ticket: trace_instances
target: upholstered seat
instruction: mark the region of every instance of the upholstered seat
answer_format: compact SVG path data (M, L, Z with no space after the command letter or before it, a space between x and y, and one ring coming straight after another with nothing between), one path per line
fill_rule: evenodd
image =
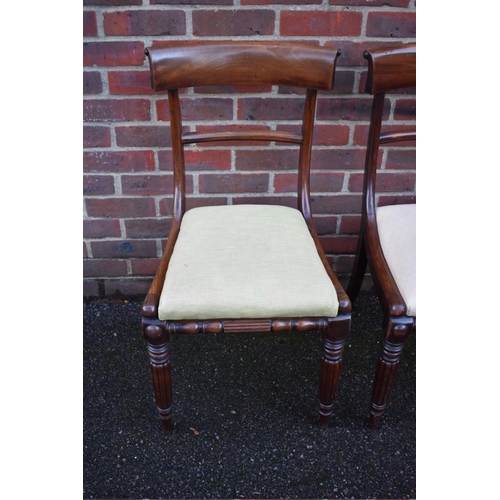
M416 204L386 206L377 208L377 224L380 242L386 261L407 308L406 315L416 317Z
M338 301L335 289L320 258L303 216L298 210L278 205L231 205L197 208L187 211L183 218L178 238L169 264L159 305L159 320L178 320L224 318L259 318L315 316L334 317L338 314Z

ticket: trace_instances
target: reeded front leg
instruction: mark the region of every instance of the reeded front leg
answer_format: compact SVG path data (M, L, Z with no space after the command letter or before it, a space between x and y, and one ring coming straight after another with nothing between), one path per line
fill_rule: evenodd
M413 330L413 320L406 317L404 318L389 318L385 337L382 342L381 351L377 366L373 387L369 425L370 429L375 429L379 426L380 419L388 403L390 393L401 357L405 341Z
M172 433L172 423L171 419L172 407L172 376L169 346L169 333L164 322L144 318L142 324L143 337L147 342L148 349L155 396L160 419L162 423L162 431L167 434Z
M323 429L328 427L329 420L333 412L333 406L339 382L341 365L345 341L349 332L351 319L349 315L342 315L329 321L328 329L323 333L323 352L320 371L319 406L319 426Z

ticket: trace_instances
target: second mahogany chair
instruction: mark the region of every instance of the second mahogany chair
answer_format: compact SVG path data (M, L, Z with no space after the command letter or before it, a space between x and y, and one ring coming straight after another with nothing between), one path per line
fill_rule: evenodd
M320 367L319 402L319 426L325 428L333 411L333 403L338 384L344 343L350 328L350 301L329 265L315 231L310 202L310 166L317 91L332 91L338 50L297 44L262 42L188 42L182 45L147 49L154 91L168 91L172 142L174 183L173 215L170 232L162 260L142 307L143 338L147 341L155 395L163 431L170 434L172 427L172 379L169 341L170 334L323 331L323 351ZM199 207L186 211L185 190L184 145L225 140L250 140L297 144L299 149L297 209L276 205L234 205ZM183 131L178 89L185 87L260 84L307 88L301 133L256 130L240 132L196 133Z
M417 131L405 127L401 130L382 131L386 94L391 91L416 87L416 44L396 44L375 50L365 51L364 56L368 61L368 77L365 91L373 95L371 118L366 155L362 207L362 219L355 262L347 292L352 302L356 300L368 265L384 314L384 333L381 350L374 380L369 424L370 428L377 428L381 417L387 405L396 370L399 364L405 340L416 330L416 204L399 204L377 207L377 169L380 146L403 141L415 141Z

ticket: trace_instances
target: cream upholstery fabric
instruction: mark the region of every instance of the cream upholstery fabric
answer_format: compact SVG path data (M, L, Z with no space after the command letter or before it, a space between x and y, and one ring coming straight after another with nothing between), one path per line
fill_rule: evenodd
M172 319L209 319L295 317L317 316L334 317L338 314L338 301L335 289L324 268L302 215L298 210L276 205L234 205L196 208L185 212L178 238L171 258L159 304L159 318L163 320Z
M376 213L379 236L384 255L399 290L407 307L407 316L416 317L416 204L400 205L378 207Z

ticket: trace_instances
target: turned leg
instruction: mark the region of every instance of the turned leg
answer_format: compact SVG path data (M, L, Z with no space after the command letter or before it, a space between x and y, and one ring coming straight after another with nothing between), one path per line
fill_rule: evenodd
M349 332L351 319L350 314L340 316L329 321L328 329L323 333L323 351L321 363L320 374L319 403L319 426L323 429L328 427L329 420L333 412L333 406L339 382L343 351L346 338Z
M352 304L356 299L362 286L367 266L367 258L363 233L361 232L358 242L358 246L350 279L346 292ZM363 231L362 227L361 231Z
M369 425L370 429L375 429L379 426L380 419L388 403L390 393L394 380L397 368L401 359L404 343L412 331L413 321L411 318L406 317L402 318L389 318L388 325L385 337L382 342L381 353L378 362L373 387Z
M147 343L155 397L160 418L162 425L162 431L169 435L172 431L172 423L171 419L172 407L172 376L169 346L169 335L165 323L158 321L143 319L143 335Z

